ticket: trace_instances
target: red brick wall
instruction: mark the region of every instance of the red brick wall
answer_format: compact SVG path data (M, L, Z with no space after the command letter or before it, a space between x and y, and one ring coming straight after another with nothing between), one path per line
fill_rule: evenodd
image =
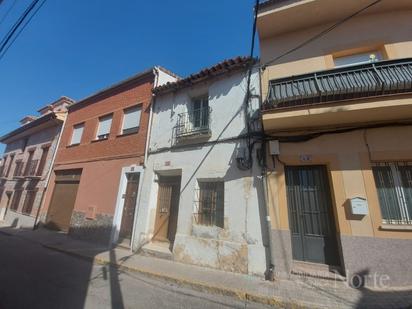
M63 164L88 161L101 158L118 157L142 156L144 154L149 116L149 106L152 96L152 89L154 77L151 73L147 76L141 79L109 91L105 93L73 107L69 112L63 132L55 163L57 166ZM122 127L123 113L123 109L140 104L142 107L139 132L135 134L120 136ZM98 127L98 118L113 112L111 131L108 139L95 142L91 142L95 139L96 131ZM82 139L80 145L70 146L71 139L73 130L73 126L83 122L85 123Z

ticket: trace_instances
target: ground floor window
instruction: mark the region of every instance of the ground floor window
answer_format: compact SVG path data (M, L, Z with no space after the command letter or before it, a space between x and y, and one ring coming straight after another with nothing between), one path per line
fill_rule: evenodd
M31 189L27 190L25 199L23 205L22 212L26 214L31 214L31 213L33 206L37 193L38 190L36 189Z
M196 223L201 225L216 226L224 228L224 181L198 181L198 188L196 194L196 212L195 216L196 220Z
M16 189L14 192L12 201L10 207L11 210L16 211L18 211L17 210L19 206L22 194L23 189Z
M388 224L412 224L412 162L386 162L373 165L373 172L377 188L379 199L383 223Z

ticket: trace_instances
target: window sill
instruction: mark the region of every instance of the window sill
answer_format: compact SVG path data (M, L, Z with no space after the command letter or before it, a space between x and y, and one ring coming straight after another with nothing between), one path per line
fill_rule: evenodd
M80 143L75 143L77 144L71 144L66 146L66 148L70 148L75 147L80 145Z
M95 139L91 141L91 143L95 143L108 140L108 136L107 138Z
M119 134L118 133L117 137L122 137L131 135L136 134L140 133L138 132L140 131L136 131L132 132Z
M412 231L412 225L404 224L383 224L380 226L380 230L385 230L402 231Z

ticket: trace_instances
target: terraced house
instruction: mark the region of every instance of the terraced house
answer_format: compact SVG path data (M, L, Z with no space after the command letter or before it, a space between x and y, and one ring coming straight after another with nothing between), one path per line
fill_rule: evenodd
M366 284L372 284L374 276L385 278L391 286L410 285L412 269L410 258L412 254L412 46L412 2L407 0L389 1L335 0L293 1L270 0L260 6L257 23L261 50L263 110L263 128L268 137L268 201L271 209L273 260L276 272L288 275L295 272L311 273L319 272L328 277L333 270L350 280L355 273L363 278Z
M8 223L18 227L29 228L33 228L43 200L44 193L46 189L50 171L59 139L67 112L67 108L75 102L68 97L61 97L60 99L44 107L39 110L39 116L26 116L21 121L21 126L5 135L0 138L0 142L6 144L5 152L3 156L3 163L0 173L0 220L4 220Z
M142 177L150 106L153 86L177 79L174 75L162 68L155 67L100 91L70 106L50 181L50 186L45 199L45 207L41 213L41 219L48 227L67 232L74 237L107 244L111 242L129 246L133 235L133 224L140 185Z
M137 217L133 247L144 254L159 256L182 262L226 270L263 276L266 268L266 253L264 243L265 230L264 217L265 206L262 196L262 183L259 177L261 172L250 135L260 131L259 106L259 76L255 60L247 57L240 57L224 61L180 80L154 88L155 102L152 108L152 123L142 192ZM251 95L247 97L248 81L248 69L252 67L249 90Z

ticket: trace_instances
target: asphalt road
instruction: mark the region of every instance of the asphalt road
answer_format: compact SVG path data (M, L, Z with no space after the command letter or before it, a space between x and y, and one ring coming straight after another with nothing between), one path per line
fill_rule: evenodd
M195 291L138 274L120 271L112 267L97 265L87 261L48 249L34 242L14 236L9 236L0 232L0 309L27 308L33 309L86 308L147 308L269 308L260 304L248 303L229 297L209 294Z

